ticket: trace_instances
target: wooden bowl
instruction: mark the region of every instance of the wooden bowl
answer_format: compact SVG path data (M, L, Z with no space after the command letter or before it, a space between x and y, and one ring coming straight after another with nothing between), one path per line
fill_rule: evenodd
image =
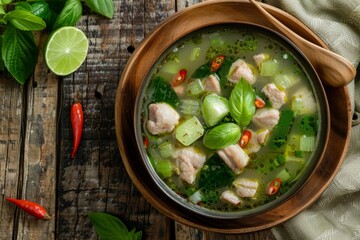
M274 28L257 11L248 1L222 1L209 1L198 4L177 13L158 26L141 44L133 54L124 70L117 92L115 110L115 123L117 138L122 159L127 171L133 182L146 199L156 208L169 217L181 223L206 230L227 233L244 233L268 228L285 221L294 216L314 202L326 188L333 178L344 158L349 142L349 135L351 123L350 111L350 102L346 88L326 88L326 92L329 102L331 113L336 111L336 118L331 115L328 143L324 151L324 156L320 158L312 173L302 187L297 193L292 195L284 202L262 212L233 219L213 218L183 208L173 201L160 189L155 186L152 178L144 164L135 139L134 122L134 110L137 96L143 82L149 71L161 53L165 51L172 43L196 29L220 23L249 23ZM316 44L325 47L327 46L313 33L297 20L284 12L280 10L264 4L266 9L289 27Z

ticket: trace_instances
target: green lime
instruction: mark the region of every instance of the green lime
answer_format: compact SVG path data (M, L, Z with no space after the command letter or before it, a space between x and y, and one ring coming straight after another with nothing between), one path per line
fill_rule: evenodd
M57 75L64 76L72 73L78 69L84 61L87 55L89 43L87 38L85 34L79 29L75 27L70 26L66 26L58 29L53 32L50 36L45 47L45 61L50 70Z

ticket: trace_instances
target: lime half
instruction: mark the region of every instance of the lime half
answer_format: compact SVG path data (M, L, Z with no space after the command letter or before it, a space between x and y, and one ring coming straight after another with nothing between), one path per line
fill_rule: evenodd
M64 76L72 73L78 69L84 61L87 55L89 43L87 38L85 34L79 29L75 27L70 26L66 26L58 29L53 32L50 36L45 47L45 61L50 70L55 74L60 76Z

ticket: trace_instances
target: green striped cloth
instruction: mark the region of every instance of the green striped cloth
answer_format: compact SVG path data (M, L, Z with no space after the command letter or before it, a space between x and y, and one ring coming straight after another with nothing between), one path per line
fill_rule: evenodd
M360 239L360 123L360 78L358 73L356 78L352 83L348 85L352 107L354 113L353 124L349 149L343 165L330 185L318 201L300 214L283 224L272 229L273 233L277 239L282 240L299 239L303 240L312 239L317 239L351 240ZM272 5L280 8L296 17L305 24L327 43L331 50L343 56L353 63L357 68L360 60L360 0L265 0L265 2Z

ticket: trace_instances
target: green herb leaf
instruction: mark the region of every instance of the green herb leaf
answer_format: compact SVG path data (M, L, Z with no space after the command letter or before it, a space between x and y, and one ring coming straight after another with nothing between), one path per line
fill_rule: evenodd
M45 21L46 23L47 28L50 30L52 29L57 17L57 14L51 9L50 8L48 3L43 0L42 0L34 2L31 6L31 12L35 15L39 17Z
M11 24L8 24L3 36L2 51L2 58L4 62L7 69L11 74L19 83L24 84L26 80L32 73L37 62L37 55L38 57L37 47L35 43L34 37L31 31L23 31L16 28Z
M5 13L4 19L12 24L12 25L21 30L27 31L40 30L44 29L46 27L46 23L40 18L29 12L25 10L22 10L16 9L12 11L11 11L6 14Z
M191 78L203 78L211 74L210 67L210 63L206 63L202 65L197 69L195 71L192 75Z
M22 2L24 1L16 3L15 9L20 10L24 10L30 12L31 12L32 9L30 4L27 2Z
M153 92L151 100L151 102L165 102L175 108L178 106L179 102L178 96L172 88L170 84L163 78L159 76L158 76L153 79L152 86Z
M127 228L123 222L119 219L109 214L93 212L88 215L91 222L96 232L102 240L140 240L142 237L142 231L137 232L134 228L130 233Z
M234 62L234 59L231 57L225 57L224 61L220 68L218 72L218 75L220 79L220 84L222 88L226 88L226 83L227 85L228 80L227 76L229 72L233 62Z
M238 124L242 127L247 126L250 122L254 114L256 109L254 104L255 98L255 94L253 89L249 83L245 79L241 79L235 86L231 93L229 100L229 109L231 115Z
M57 17L53 27L53 31L54 30L60 27L67 26L75 26L82 14L82 5L80 0L67 0L64 7Z
M59 14L62 10L64 7L67 0L47 0L47 4L48 3L51 10L52 10L57 14Z
M93 11L111 19L113 17L114 11L114 5L113 0L85 0L86 5Z
M217 154L214 154L207 160L205 164L200 173L199 180L199 188L203 190L202 191L206 190L210 191L218 188L230 185L233 182L235 175L231 169L224 163Z
M238 142L241 136L241 132L240 128L237 124L233 123L225 123L220 125L219 125L209 130L205 135L203 141L203 143L207 148L212 149L220 149Z

